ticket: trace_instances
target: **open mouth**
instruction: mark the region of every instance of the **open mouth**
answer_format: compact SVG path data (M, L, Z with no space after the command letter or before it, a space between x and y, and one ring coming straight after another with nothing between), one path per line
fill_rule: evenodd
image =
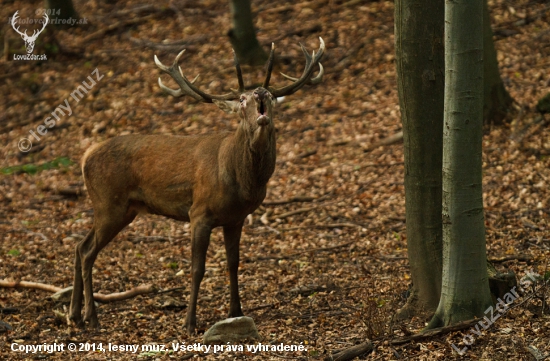
M264 126L268 124L269 123L269 119L266 113L266 109L265 105L263 101L260 101L258 107L258 113L257 124L260 126Z

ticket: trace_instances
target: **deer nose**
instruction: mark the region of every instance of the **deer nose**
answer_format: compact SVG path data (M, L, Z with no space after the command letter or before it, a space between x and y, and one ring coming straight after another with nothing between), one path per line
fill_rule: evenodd
M257 124L260 126L265 126L269 124L269 119L266 115L262 115L257 118Z

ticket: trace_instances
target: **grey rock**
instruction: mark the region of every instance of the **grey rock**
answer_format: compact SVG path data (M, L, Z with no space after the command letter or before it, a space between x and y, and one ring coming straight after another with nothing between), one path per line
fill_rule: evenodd
M205 333L203 337L203 344L215 344L241 341L247 339L261 339L253 320L251 317L244 316L242 317L230 318L217 322L209 329Z

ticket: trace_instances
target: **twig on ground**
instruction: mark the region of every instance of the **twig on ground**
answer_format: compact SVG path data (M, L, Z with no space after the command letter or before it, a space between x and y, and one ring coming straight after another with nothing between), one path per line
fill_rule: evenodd
M390 345L399 345L404 344L409 342L432 337L440 335L469 328L481 320L479 319L474 319L465 321L455 324L438 328L426 330L419 333L408 336L390 341Z
M151 48L161 50L167 50L165 51L174 50L181 50L184 46L187 50L191 48L190 45L200 43L206 41L207 37L203 35L199 35L201 36L188 37L184 40L181 40L169 42L156 42L145 39L141 39L133 37L129 37L129 40L134 44Z
M319 207L320 206L313 206L315 207L302 208L292 211L291 211L270 217L268 218L271 220L282 219L295 215L302 213L305 213L313 210Z
M267 200L262 203L264 205L280 205L297 202L312 202L316 200L316 198L315 197L301 196L296 196L291 198L283 200L275 201L271 201Z
M351 360L363 354L373 352L373 345L371 341L367 340L366 342L338 351L330 355L325 357L324 361L344 361Z
M146 16L122 21L112 24L97 31L83 38L77 47L80 48L84 48L92 41L102 37L106 34L119 28L124 27L130 25L134 25L143 22L147 21L153 18L157 14L152 14Z
M516 255L518 256L514 256L494 257L488 259L488 260L493 263L500 263L515 260L527 262L534 260L531 256L527 255Z
M390 145L397 143L403 140L403 131L399 131L393 135L387 137L371 145L363 151L368 152L372 150L381 146Z
M106 303L124 300L127 299L132 298L139 295L156 292L157 288L152 285L142 285L123 292L108 294L94 293L94 300L102 303ZM14 281L0 280L0 287L9 288L22 288L37 289L55 293L63 290L63 288L47 284L24 281Z
M175 238L170 237L156 236L128 236L127 239L133 243L138 243L142 241L155 242L169 242Z
M156 295L161 294L168 293L185 289L189 288L187 287L174 287L176 288L172 288L160 291L156 291L155 294Z
M261 305L246 309L245 310L247 313L250 312L266 308L272 308L277 304L275 303L269 303L271 304L267 304Z
M273 39L271 39L263 45L271 44L272 42L276 43L281 40L294 35L304 36L308 34L317 33L321 32L323 28L321 24L317 23L315 24L299 28L292 28L287 31L283 34Z
M313 150L306 151L297 155L296 158L301 159L306 158L313 155L317 154L317 150L315 149Z
M41 283L24 281L8 281L0 278L0 287L9 288L24 288L37 289L52 292L57 292L62 290L62 288L55 286Z
M351 241L343 244L338 245L329 247L319 248L292 253L293 254L282 256L284 255L278 256L271 256L259 257L253 259L255 260L277 260L290 259L303 254L306 253L315 253L319 252L332 251L343 248L350 245L354 243L355 242Z

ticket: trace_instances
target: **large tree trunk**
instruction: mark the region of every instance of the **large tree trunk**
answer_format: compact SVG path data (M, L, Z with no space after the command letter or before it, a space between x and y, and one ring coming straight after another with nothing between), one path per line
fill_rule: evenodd
M483 55L484 63L484 82L483 97L484 101L483 112L483 119L486 124L501 124L513 100L505 88L499 72L496 52L494 44L489 10L487 0L483 1L483 33L484 51Z
M441 288L442 266L442 151L444 84L444 58L443 41L444 19L444 1L418 0L420 1L397 0L395 8L395 23L398 88L403 128L405 167L406 216L408 252L412 281L412 290L405 306L398 313L399 318L408 318L424 311L432 314L438 306Z
M482 317L492 302L488 282L482 190L483 63L483 3L479 1L446 0L445 9L445 100L443 142L443 270L441 300L435 314L427 328L433 328L452 324L477 317Z
M253 23L250 0L230 0L230 8L232 20L232 28L228 33L232 45L237 55L239 62L243 64L254 65L263 65L267 59L267 54L261 47L257 39Z

